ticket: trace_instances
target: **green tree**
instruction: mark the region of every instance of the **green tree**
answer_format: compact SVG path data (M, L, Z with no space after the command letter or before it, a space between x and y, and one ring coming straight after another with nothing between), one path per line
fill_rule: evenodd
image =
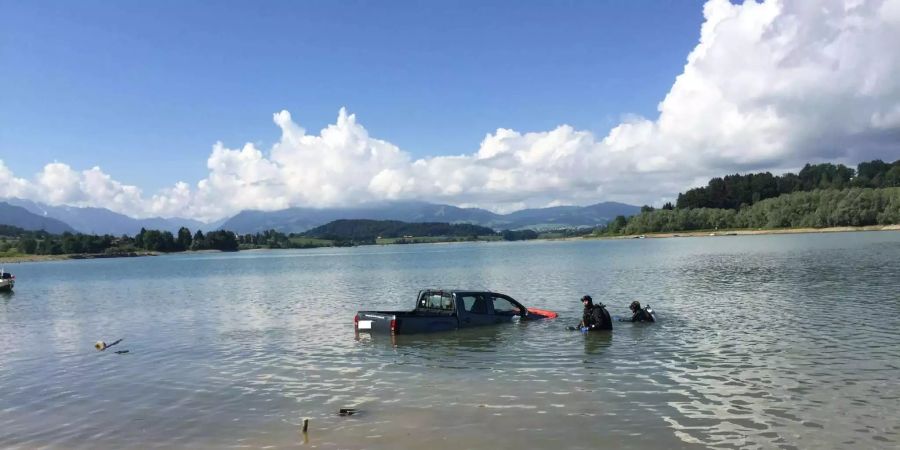
M197 230L192 240L192 243L190 249L193 250L200 250L207 249L206 237L204 235L201 230Z
M160 231L156 230L145 230L141 235L141 239L140 239L143 243L143 248L150 251L158 251L162 245L162 239Z
M17 244L17 250L22 253L29 254L35 254L37 249L38 243L34 238L25 238L19 240Z
M181 227L178 231L176 242L176 248L180 251L187 250L191 248L192 241L193 241L191 233L189 229L185 227Z
M619 215L609 222L606 229L609 234L619 234L623 232L628 222L624 215Z
M61 248L62 253L69 254L82 253L85 251L84 246L79 238L67 232L62 235Z
M135 237L135 246L139 248L145 248L144 237L146 233L146 229L142 227L140 231Z
M900 160L894 163L894 166L885 172L883 179L883 186L888 187L900 187Z

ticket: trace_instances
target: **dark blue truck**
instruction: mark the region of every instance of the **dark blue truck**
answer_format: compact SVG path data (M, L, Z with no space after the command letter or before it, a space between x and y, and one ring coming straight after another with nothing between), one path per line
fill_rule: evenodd
M503 294L487 291L449 290L424 290L419 292L415 309L408 311L359 311L354 318L355 329L359 332L406 334L442 331L512 322L519 320L528 320L557 317L555 313L533 308L527 308L513 298Z

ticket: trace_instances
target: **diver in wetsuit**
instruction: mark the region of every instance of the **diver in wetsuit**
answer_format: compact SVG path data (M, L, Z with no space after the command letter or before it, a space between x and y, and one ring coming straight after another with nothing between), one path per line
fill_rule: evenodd
M594 305L591 297L586 295L581 298L584 307L582 320L579 324L579 327L583 332L595 330L612 330L612 321L610 316L604 305L600 304Z
M637 301L633 301L629 307L633 314L633 316L629 319L623 319L620 321L633 322L655 322L653 315L648 311L649 307L647 308L642 308L640 303Z

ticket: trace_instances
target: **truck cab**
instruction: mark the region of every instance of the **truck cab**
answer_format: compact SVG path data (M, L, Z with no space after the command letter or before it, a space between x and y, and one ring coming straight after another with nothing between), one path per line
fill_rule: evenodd
M530 313L526 307L511 297L504 294L488 291L452 290L424 290L419 292L414 309L410 311L359 311L354 320L356 330L362 332L389 332L393 334L401 334L441 331L479 326L483 326L544 317Z

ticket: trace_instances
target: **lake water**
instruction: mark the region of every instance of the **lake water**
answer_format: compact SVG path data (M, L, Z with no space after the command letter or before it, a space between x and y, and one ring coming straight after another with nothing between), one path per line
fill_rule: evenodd
M513 243L476 243L191 254L141 258L30 263L6 265L17 277L16 291L0 300L0 448L432 448L898 448L900 444L900 232L871 232L861 233ZM357 309L411 309L418 289L427 287L489 289L508 294L527 305L559 311L559 319L421 336L355 336L352 321ZM578 321L584 293L608 305L612 315L625 315L632 299L651 304L661 320L656 324L617 324L613 333L585 335L564 329ZM92 348L95 340L125 340L103 353ZM338 409L356 407L358 415L339 417ZM309 434L299 432L303 418L310 418Z

